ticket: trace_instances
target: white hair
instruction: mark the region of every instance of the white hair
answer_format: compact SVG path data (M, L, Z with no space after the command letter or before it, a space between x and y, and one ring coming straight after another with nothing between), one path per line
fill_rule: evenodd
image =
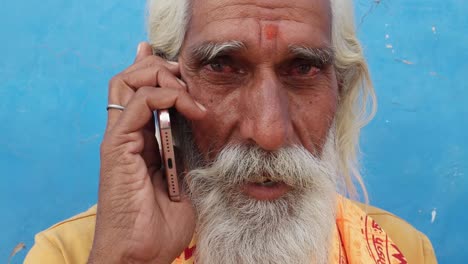
M175 58L178 54L183 42L190 13L189 7L190 5L189 0L148 0L147 5L147 17L148 37L151 45L156 53L164 54L168 58Z
M197 212L197 243L196 262L207 264L235 264L242 263L246 264L263 263L275 264L292 263L298 264L305 263L327 264L335 220L336 186L336 153L333 132L327 138L321 158L316 157L301 146L289 146L273 152L264 151L257 146L247 145L229 145L224 148L213 162L205 166L190 171L186 177L189 193ZM276 200L264 201L249 198L238 189L247 182L262 182L265 177L273 181L283 182L292 188L289 192Z
M357 190L353 182L357 181L367 202L367 192L362 179L359 166L359 137L361 128L367 124L373 117L376 111L376 99L367 64L360 44L356 36L352 0L330 0L332 12L332 44L335 54L334 64L340 88L339 104L335 118L336 124L336 147L339 152L339 173L343 178L345 184L341 187L343 192L354 198L357 194ZM190 0L148 0L148 29L149 41L156 53L163 54L169 59L175 59L178 55L183 42L190 16Z

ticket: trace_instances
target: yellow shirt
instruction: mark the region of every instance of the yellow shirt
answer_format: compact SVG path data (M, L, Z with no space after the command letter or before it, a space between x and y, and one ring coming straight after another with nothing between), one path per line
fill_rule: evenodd
M337 228L335 232L335 240L330 257L330 263L346 263L350 264L359 263L388 263L433 264L437 262L432 246L427 237L399 218L383 210L349 200L340 196L338 200L337 223ZM29 264L41 263L54 264L65 264L86 263L92 246L96 216L96 205L87 211L57 224L35 236L35 244L28 254L24 263ZM196 245L194 240L188 247L172 264L193 263L193 256Z

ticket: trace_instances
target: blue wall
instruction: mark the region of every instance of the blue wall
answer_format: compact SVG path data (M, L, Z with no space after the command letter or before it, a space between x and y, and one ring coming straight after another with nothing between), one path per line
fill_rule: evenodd
M11 250L20 242L25 242L29 249L33 243L33 235L58 221L84 210L96 202L99 159L99 147L106 118L105 112L107 85L109 78L132 62L137 43L146 38L144 28L144 1L81 0L77 1L41 0L13 1L3 2L0 12L0 82L0 210L0 263L5 263ZM362 137L363 165L372 203L398 214L429 236L435 247L440 263L463 263L468 254L462 243L468 232L468 214L464 207L468 204L467 192L468 144L465 134L468 127L468 87L464 79L468 73L467 61L468 33L468 5L465 0L390 0L372 1L356 0L357 20L364 16L359 32L370 64L379 100L379 111L374 121L365 129ZM26 250L16 256L13 263L21 263Z
M464 209L468 204L468 132L468 85L465 81L468 73L468 2L464 0L382 0L365 19L360 28L360 33L370 65L379 101L379 110L375 119L365 130L362 136L365 172L373 203L391 211L405 219L429 236L433 243L440 263L467 263L468 254L464 245L468 231L468 212ZM361 15L366 13L369 7L360 0L356 5ZM434 211L435 219L431 219Z

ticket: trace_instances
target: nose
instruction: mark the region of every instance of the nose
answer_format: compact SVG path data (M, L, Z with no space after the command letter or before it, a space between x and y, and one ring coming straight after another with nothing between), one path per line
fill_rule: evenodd
M240 133L243 140L253 142L264 150L273 151L285 146L289 142L292 129L292 124L289 111L288 95L286 90L282 88L280 83L273 74L269 76L264 76L254 85L245 89L241 94L242 98L240 108L241 112L240 129Z

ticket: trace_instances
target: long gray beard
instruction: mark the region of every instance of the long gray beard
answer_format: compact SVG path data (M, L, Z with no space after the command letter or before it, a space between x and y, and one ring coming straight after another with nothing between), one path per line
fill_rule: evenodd
M330 133L320 159L311 154L301 146L288 147L275 152L267 152L255 146L226 146L212 163L189 171L186 177L186 183L197 213L197 237L196 262L203 264L235 264L244 263L248 264L267 263L276 264L327 263L332 230L335 226L336 169L337 161L333 134ZM267 174L272 181L282 181L292 187L287 194L275 200L261 201L246 196L240 190L242 184L260 179ZM192 153L190 158L192 162L196 157Z

